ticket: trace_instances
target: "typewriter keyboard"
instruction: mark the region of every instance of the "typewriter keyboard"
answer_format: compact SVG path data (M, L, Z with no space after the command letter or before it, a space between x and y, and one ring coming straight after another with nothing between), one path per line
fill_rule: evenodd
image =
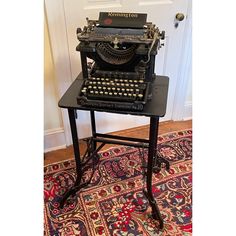
M84 105L90 105L96 107L101 107L121 109L139 110L143 110L143 105L147 99L147 92L149 84L141 79L129 79L123 78L125 79L119 78L104 78L92 77L85 80L80 93L80 97L79 101Z

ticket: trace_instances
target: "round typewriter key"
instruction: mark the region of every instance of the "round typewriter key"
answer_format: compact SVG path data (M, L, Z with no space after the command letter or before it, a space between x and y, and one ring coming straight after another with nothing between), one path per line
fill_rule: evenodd
M123 79L120 79L120 82L123 82Z
M106 90L107 87L103 87L103 90Z
M120 89L123 91L125 91L125 89L123 88Z
M97 86L93 86L93 89L97 89Z
M117 86L120 86L120 83L116 83Z
M133 97L136 97L138 95L134 94L133 93Z
M143 80L139 80L140 83L143 83L145 81Z
M121 86L125 86L125 84L123 83L121 83Z
M101 81L104 81L104 78L101 78Z
M135 84L135 87L138 87L138 84Z
M122 93L121 92L117 94L121 95L119 96L122 96Z
M109 87L106 89L110 91L112 89Z
M93 88L91 87L93 86L88 86L89 89Z
M100 86L97 88L100 90L103 88Z
M123 81L126 83L129 81L126 79Z
M127 93L124 93L124 96L127 96Z
M128 82L127 84L126 82L125 86L129 86Z
M109 81L108 83L107 81L106 85L110 85Z
M92 94L94 94L94 91L92 90L89 92Z
M101 84L100 80L99 82L98 80L97 84Z
M104 79L107 81L109 81L109 78Z
M130 84L131 87L134 87L134 84Z
M127 95L130 97L133 95L130 93Z
M113 95L113 93L111 92L109 92L109 95Z
M98 94L98 91L95 91L95 94Z
M114 95L117 96L117 92L114 92Z
M117 91L121 91L120 90L119 86L117 89L116 87Z
M106 91L103 93L106 95L108 95L108 92Z
M129 80L130 83L134 82L132 81L134 80Z
M143 94L138 94L138 97L141 98L143 97Z
M103 91L98 92L102 95L103 95Z
M115 90L117 89L114 87L112 87L113 92Z

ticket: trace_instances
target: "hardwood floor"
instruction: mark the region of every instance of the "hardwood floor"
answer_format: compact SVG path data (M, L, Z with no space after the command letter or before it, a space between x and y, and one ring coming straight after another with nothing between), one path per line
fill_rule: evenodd
M44 165L52 164L52 163L73 158L73 149L72 145L66 148L46 153L45 152L44 159ZM192 120L189 120L185 121L178 121L176 122L172 121L160 122L159 127L159 135L161 134L179 130L190 129L192 128ZM150 126L146 125L134 128L124 130L110 133L113 134L123 136L142 138L148 138L149 132L148 128ZM86 148L86 144L84 140L80 140L80 150L82 154L84 153ZM104 149L103 150L113 146L116 146L114 145L105 145Z

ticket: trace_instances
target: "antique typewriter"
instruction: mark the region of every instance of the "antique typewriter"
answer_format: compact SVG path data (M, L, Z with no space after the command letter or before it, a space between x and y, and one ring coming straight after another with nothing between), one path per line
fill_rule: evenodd
M146 22L147 14L133 13L109 12L100 12L99 20L89 20L87 17L87 25L83 29L77 28L77 37L80 42L75 50L80 51L83 79L83 84L79 92L77 99L77 103L83 106L113 109L119 110L142 111L144 106L151 97L151 86L152 82L155 78L154 69L155 59L158 49L163 45L159 42L165 38L165 31L160 32L158 28L150 22Z

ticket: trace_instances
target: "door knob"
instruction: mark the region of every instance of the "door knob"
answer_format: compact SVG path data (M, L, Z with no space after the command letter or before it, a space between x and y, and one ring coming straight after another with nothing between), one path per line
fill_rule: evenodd
M176 18L177 21L183 21L185 17L183 13L177 13L175 18Z

